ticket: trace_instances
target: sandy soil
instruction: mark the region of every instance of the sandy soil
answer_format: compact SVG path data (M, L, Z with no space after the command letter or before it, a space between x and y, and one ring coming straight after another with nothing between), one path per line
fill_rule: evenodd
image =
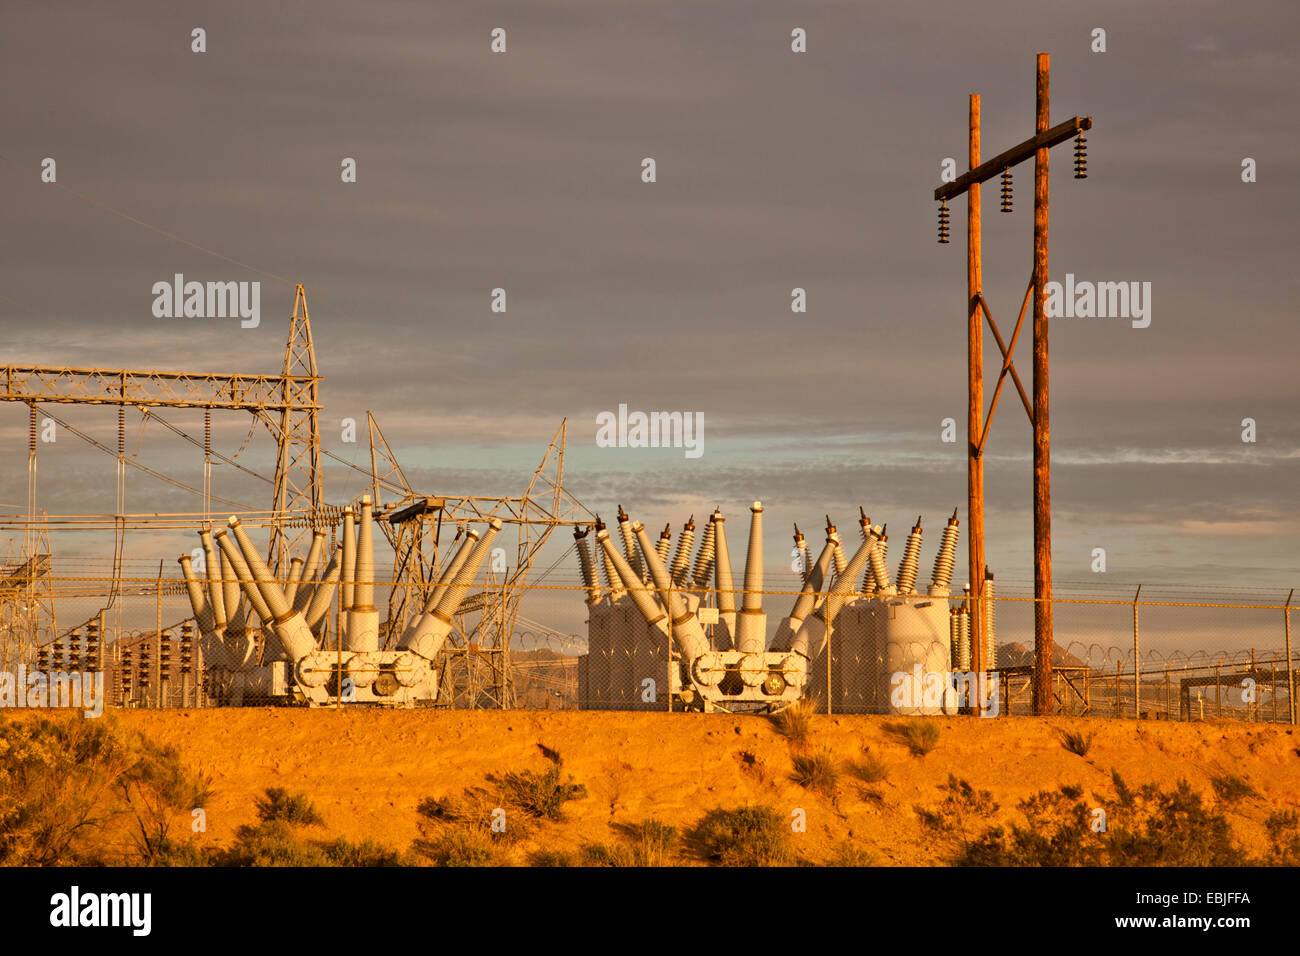
M1228 773L1247 779L1259 794L1232 805L1229 816L1238 840L1255 853L1267 846L1263 821L1272 811L1300 803L1300 736L1287 727L1229 723L1170 724L1112 720L937 718L942 734L933 752L916 758L889 728L896 719L870 716L815 716L808 750L828 748L842 761L860 759L865 746L888 764L888 778L876 787L883 799L863 799L858 782L844 773L836 804L790 781L792 748L765 717L553 711L383 712L271 709L119 712L123 723L179 748L187 762L213 776L216 795L208 809L208 840L228 842L237 826L255 821L254 800L267 786L307 792L324 817L328 834L371 839L405 849L418 834L417 802L428 796L456 795L494 772L547 767L539 743L560 753L566 771L589 789L587 798L566 804L566 821L539 831L540 845L573 851L583 843L612 841L614 823L633 823L652 816L685 830L711 808L763 803L788 816L796 807L807 811L807 833L793 835L800 854L811 861L829 860L843 839L871 852L880 865L939 863L943 849L925 835L913 806L935 806L950 772L991 793L1001 806L996 819L1020 821L1015 803L1036 791L1073 783L1110 793L1110 769L1117 768L1131 786L1154 780L1168 786L1183 777L1213 802L1210 775ZM1095 735L1089 755L1080 758L1060 746L1060 729L1087 730Z

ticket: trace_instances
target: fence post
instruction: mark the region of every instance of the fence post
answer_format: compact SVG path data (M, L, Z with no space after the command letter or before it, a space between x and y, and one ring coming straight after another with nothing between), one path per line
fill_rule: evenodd
M826 692L826 714L830 715L832 711L832 705L833 691L831 682L832 678L832 642L834 635L834 626L833 617L830 613L830 606L828 600L827 609L826 656L826 675L827 679Z
M1141 585L1139 583L1135 596L1133 606L1133 637L1134 659L1134 689L1135 697L1134 706L1135 710L1134 715L1136 720L1141 718L1140 703L1140 671L1139 642L1138 599L1140 595Z
M154 682L154 692L157 696L157 708L164 705L161 686L162 682L162 667L161 662L163 640L161 626L162 577L163 571L163 564L160 559L158 576L156 586L156 615L155 652L153 656L152 667L156 668L157 678Z
M1287 661L1288 700L1289 722L1294 725L1296 721L1297 710L1295 700L1295 688L1292 658L1289 616L1290 605L1295 589L1291 589L1284 607L1285 646Z
M1252 702L1254 706L1254 720L1258 723L1259 717L1259 701L1260 693L1256 660L1256 655L1255 648L1251 647L1250 680L1254 682L1254 699Z

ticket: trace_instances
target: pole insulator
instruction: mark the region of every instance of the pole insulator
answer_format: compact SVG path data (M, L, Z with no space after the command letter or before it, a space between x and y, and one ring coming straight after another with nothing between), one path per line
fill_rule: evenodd
M1087 179L1087 140L1083 135L1081 129L1076 135L1074 146L1074 179Z
M1001 204L1000 211L1003 213L1011 213L1013 209L1012 174L1010 167L1004 169L1001 175Z
M938 242L941 244L949 244L949 220L950 216L946 200L942 200L938 213Z

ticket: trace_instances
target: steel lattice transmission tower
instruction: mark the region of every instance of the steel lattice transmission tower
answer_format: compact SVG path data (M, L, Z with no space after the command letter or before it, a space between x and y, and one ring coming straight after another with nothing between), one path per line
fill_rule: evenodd
M321 451L319 425L319 374L315 355L304 287L298 283L283 363L281 404L276 437L278 454L274 482L274 514L269 556L278 574L287 567L288 558L295 553L305 553L307 542L315 528L323 501L320 463ZM293 515L311 515L310 521L291 521Z

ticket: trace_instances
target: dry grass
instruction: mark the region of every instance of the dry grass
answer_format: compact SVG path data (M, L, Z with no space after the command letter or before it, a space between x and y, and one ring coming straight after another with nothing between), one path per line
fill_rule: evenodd
M1093 739L1093 733L1084 734L1080 732L1062 731L1060 735L1062 746L1068 751L1082 757L1088 755Z
M849 768L850 772L853 776L866 783L871 784L883 782L888 777L888 767L882 760L870 753L868 749L864 748L864 758L860 761L850 763Z
M924 756L934 749L940 739L940 726L933 720L917 719L901 723L887 725L887 729L894 734L906 745L913 756Z
M825 748L814 754L808 755L795 754L792 759L794 771L791 776L792 780L804 788L821 794L832 800L835 798L838 785L839 773L833 754L829 749Z
M773 718L777 731L793 745L801 747L807 745L812 725L812 719L816 709L816 702L808 699L800 699L778 712Z

